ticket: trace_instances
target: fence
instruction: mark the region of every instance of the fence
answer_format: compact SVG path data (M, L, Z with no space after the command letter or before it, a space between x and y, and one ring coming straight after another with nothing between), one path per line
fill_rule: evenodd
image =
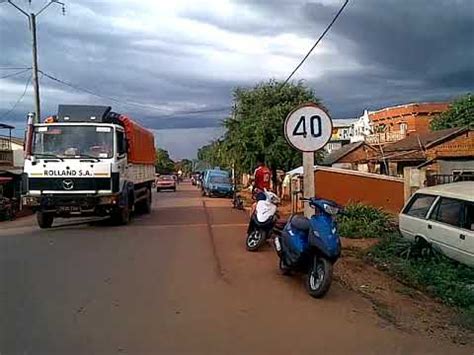
M429 186L433 186L437 185L463 181L474 181L474 174L470 173L471 174L438 174L428 175L427 178L427 185Z
M6 165L10 166L13 165L14 160L13 155L13 151L9 150L11 151L0 151L0 165Z
M352 202L360 202L382 208L389 212L398 213L404 205L404 180L398 178L376 174L355 171L335 168L318 167L315 172L315 196L332 200L342 205L346 205Z

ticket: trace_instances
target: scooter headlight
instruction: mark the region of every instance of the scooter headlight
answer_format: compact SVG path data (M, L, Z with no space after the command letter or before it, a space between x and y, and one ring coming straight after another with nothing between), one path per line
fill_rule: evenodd
M335 206L328 204L324 204L324 206L323 206L326 213L327 213L334 216L335 214L336 216L339 212L339 208Z

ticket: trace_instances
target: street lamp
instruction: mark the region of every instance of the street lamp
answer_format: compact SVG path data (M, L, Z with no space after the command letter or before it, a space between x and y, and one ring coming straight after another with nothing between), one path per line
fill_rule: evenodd
M38 74L37 44L36 27L36 17L38 16L52 4L57 4L62 6L62 12L65 16L65 3L55 0L51 0L47 3L36 13L28 13L18 6L11 0L0 0L0 4L1 3L7 2L28 18L29 23L29 27L32 35L32 72L34 92L35 106L35 121L39 123L40 117L40 96ZM32 0L29 0L30 5Z

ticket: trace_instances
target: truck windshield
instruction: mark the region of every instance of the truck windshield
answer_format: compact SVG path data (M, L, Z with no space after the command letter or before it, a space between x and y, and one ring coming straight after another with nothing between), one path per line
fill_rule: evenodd
M34 138L33 155L40 155L73 158L90 157L101 158L109 158L113 156L113 131L111 127L100 126L58 125L51 125L47 126L36 127Z

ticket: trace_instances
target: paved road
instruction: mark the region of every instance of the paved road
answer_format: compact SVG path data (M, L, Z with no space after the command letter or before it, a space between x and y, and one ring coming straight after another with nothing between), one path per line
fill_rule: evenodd
M189 185L181 185L177 193L162 193L154 195L154 209L151 215L138 217L127 227L115 227L102 223L71 224L70 220L58 221L58 226L48 231L38 230L32 217L2 224L0 228L0 354L234 354L374 354L469 353L466 349L403 333L378 318L367 301L335 283L325 299L313 300L305 292L301 280L278 275L276 256L270 248L258 253L245 252L243 240L247 218L244 213L230 209L230 200L204 199Z

